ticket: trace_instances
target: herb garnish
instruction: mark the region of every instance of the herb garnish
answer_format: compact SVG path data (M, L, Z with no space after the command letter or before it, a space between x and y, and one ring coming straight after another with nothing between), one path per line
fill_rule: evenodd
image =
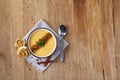
M40 40L38 43L39 46L44 46L45 42L45 40Z

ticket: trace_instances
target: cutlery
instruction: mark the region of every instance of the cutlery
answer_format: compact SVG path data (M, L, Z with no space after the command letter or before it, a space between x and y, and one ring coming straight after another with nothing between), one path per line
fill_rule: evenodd
M59 26L61 27L58 28L58 34L59 34L61 38L61 42L66 34L67 34L66 28L63 24ZM63 62L64 61L64 57L63 48L61 48L60 52L61 51L60 57L60 61ZM63 44L61 44L61 46L65 45Z

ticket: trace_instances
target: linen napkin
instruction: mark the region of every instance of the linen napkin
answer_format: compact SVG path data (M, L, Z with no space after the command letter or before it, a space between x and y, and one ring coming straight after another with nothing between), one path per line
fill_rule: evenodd
M22 38L27 42L29 41L27 41L30 34L30 33L36 29L41 28L45 28L51 31L51 33L52 31L55 36L57 41L57 45L55 50L53 54L51 56L50 60L53 61L60 55L60 51L62 47L63 51L68 45L68 44L63 38L61 41L61 37L48 25L45 21L41 20L39 20L37 24ZM47 58L40 58L36 57L31 54L26 58L26 59L28 63L29 63L39 71L42 72L46 70L50 65L52 62L48 63L45 67L44 64L38 64L38 60L39 62L42 61L46 61ZM61 45L62 44L64 45Z

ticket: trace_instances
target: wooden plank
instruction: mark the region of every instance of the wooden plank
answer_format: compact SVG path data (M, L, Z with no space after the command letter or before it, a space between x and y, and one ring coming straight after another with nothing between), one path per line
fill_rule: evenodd
M22 0L22 6L23 4L22 8L23 6L22 11L23 15L22 13L23 23L23 34L25 35L35 24L35 15L36 11L35 6L35 1L31 0ZM35 68L33 68L30 64L25 61L24 64L24 80L38 80L37 76L37 72Z
M113 16L114 22L113 20L114 24L115 25L113 25L115 29L114 28L115 34L115 48L116 58L115 56L116 60L116 64L117 74L116 72L117 76L117 80L119 80L120 78L120 36L119 38L120 34L120 14L119 16L120 12L120 7L119 3L120 5L120 0L113 0Z
M24 63L23 59L18 57L16 53L17 50L15 49L14 45L17 38L20 37L20 39L23 35L23 25L22 10L22 1L20 0L11 0L10 5L11 5L10 10L10 30L11 34L10 32L11 40L11 53L12 63L11 61L12 69L11 67L12 71L12 79L10 80L24 80Z
M9 2L11 2L9 0L5 1L6 0L0 0L0 79L3 80L11 80L12 79L12 75L11 70L12 72L11 67L12 67L11 62L11 52L10 54L11 50L10 45L11 47L10 41L11 43L10 36L10 26L9 28L10 22L10 6Z
M104 77L102 77L106 80L116 80L116 68L115 53L115 41L114 28L113 23L114 25L113 20L113 13L112 4L112 0L107 0L102 2L102 8L101 6L102 12L101 10L102 14L102 27L101 25L102 31L102 43L103 51L102 55L103 65L103 69Z

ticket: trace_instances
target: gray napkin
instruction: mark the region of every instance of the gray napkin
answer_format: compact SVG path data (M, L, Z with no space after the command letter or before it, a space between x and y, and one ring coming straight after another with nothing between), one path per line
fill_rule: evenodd
M38 22L24 37L22 38L27 42L29 36L32 31L38 28L45 28L51 31L51 33L52 31L55 36L57 40L57 45L56 49L52 55L51 54L51 59L50 60L54 61L60 54L61 47L63 49L65 49L68 45L68 43L63 39L62 41L59 35L52 29L50 27L45 21L41 20L39 21ZM47 67L46 65L45 67L44 64L37 64L38 60L39 62L42 61L46 61L47 58L41 58L41 59L36 57L31 54L26 58L26 59L28 63L29 63L39 71L42 72L47 69L50 65L52 63L48 63ZM61 46L60 44L65 44Z

